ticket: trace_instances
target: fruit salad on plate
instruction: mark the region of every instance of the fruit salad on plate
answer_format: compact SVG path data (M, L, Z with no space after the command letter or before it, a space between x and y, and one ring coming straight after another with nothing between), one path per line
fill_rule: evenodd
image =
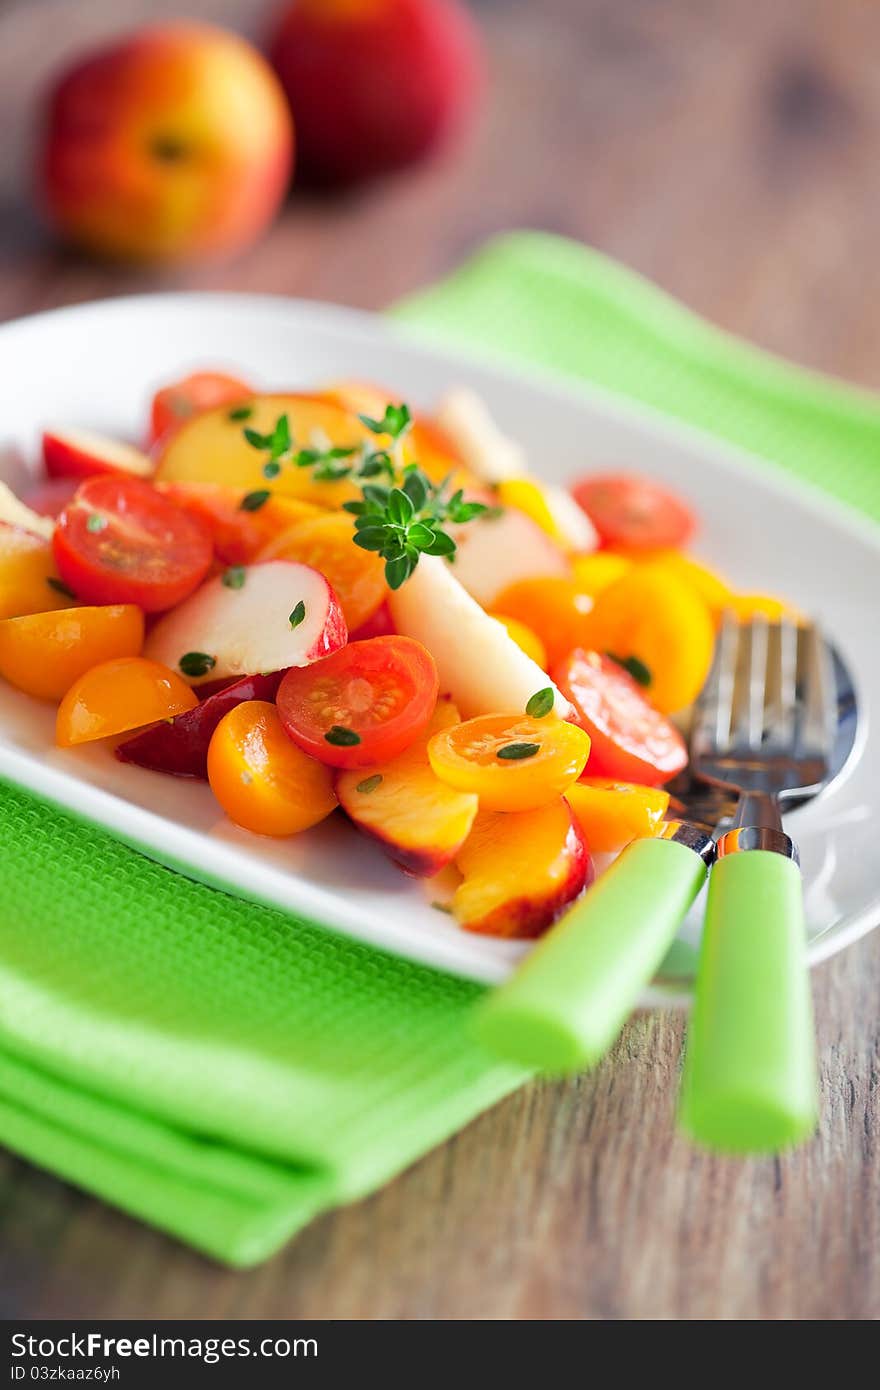
M589 473L565 491L530 474L522 452L468 390L453 390L432 415L413 412L392 393L359 383L342 382L308 392L259 392L245 381L207 371L168 385L152 401L144 448L75 430L47 429L42 440L44 478L23 498L0 486L0 676L30 697L57 703L56 742L65 750L105 739L109 755L153 773L205 780L228 818L252 834L297 836L331 815L345 816L466 930L506 937L535 937L592 882L594 861L656 831L669 805L665 784L686 766L686 746L673 718L688 708L707 675L721 611L780 613L777 599L738 593L686 553L695 522L684 502L641 475Z

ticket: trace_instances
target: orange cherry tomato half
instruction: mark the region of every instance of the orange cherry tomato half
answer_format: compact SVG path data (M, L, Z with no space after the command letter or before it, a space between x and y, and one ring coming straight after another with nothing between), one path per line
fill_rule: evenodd
M277 708L286 732L303 750L331 766L344 768L368 766L391 759L408 747L429 723L438 696L439 680L434 660L421 644L410 638L396 635L376 637L354 643L309 666L288 670L277 693Z
M478 794L482 809L512 812L531 810L547 804L564 792L583 772L590 750L590 738L576 725L552 718L537 719L529 716L502 715L479 716L436 733L428 744L428 756L435 775L458 790Z
M53 550L60 575L80 601L92 604L132 603L151 613L175 606L195 589L210 569L214 553L210 537L201 524L143 481L107 476L95 476L85 481L60 516L54 533Z
M154 441L171 432L188 419L201 412L227 403L231 404L244 401L253 391L252 387L238 379L221 373L199 372L168 386L159 391L154 397L151 408L151 436Z
M650 480L636 475L617 474L588 476L573 485L571 491L575 499L591 520L603 544L628 550L641 551L684 546L692 533L695 525L692 513L678 498Z
M274 704L254 699L238 704L223 717L212 735L207 758L208 780L217 799L231 820L252 832L272 836L291 836L320 822L338 805L333 786L334 775L327 766L308 755L287 737Z
M34 614L0 621L0 675L18 688L38 698L60 700L76 679L98 664L115 657L138 656L143 643L144 623L142 611L133 605L115 605L103 607L82 607Z
M92 668L76 680L62 700L58 710L56 725L56 741L59 747L67 747L125 732L162 719L169 719L199 704L196 694L179 675L161 664L141 657L124 657L106 661Z
M614 661L604 655L577 649L553 671L553 680L577 710L577 723L589 734L592 741L589 768L590 775L650 786L662 784L679 772L687 764L687 751L684 741L675 726L649 703L633 678Z

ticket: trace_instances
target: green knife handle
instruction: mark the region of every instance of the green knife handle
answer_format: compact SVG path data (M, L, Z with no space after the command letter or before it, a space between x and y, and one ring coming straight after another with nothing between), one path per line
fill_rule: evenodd
M679 1124L691 1138L710 1148L737 1153L770 1153L801 1141L813 1131L817 1117L815 1052L800 870L793 859L767 849L746 849L721 856L712 872L685 1059Z
M543 937L509 980L487 995L475 1011L473 1023L477 1039L494 1055L555 1074L565 1074L594 1065L612 1044L646 983L652 978L705 879L707 866L699 851L670 839L641 839L632 842L575 906ZM709 837L702 837L703 850L710 855L715 850Z

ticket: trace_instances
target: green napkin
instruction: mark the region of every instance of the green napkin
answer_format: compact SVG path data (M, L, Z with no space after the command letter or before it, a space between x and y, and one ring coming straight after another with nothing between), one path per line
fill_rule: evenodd
M526 1074L491 1062L467 1039L466 1014L479 988L375 951L278 912L248 905L161 868L110 837L0 783L0 1138L9 1148L225 1261L243 1266L266 1258L317 1212L377 1187L522 1081ZM635 276L580 246L525 232L492 244L446 284L398 308L400 317L433 333L487 347L624 392L749 447L880 518L880 408L870 397L785 366L720 335Z

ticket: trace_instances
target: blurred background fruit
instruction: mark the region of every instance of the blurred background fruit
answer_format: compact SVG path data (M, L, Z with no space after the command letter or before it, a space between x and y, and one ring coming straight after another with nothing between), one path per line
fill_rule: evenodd
M460 0L294 0L279 13L268 51L287 93L297 126L301 174L312 182L331 186L351 183L413 164L457 135L473 112L482 82L483 62L477 27Z
M54 82L46 108L37 172L41 202L61 234L94 254L135 261L171 261L232 253L252 243L274 217L286 192L293 163L293 129L283 92L266 61L243 39L212 26L181 23L141 30L86 54Z

